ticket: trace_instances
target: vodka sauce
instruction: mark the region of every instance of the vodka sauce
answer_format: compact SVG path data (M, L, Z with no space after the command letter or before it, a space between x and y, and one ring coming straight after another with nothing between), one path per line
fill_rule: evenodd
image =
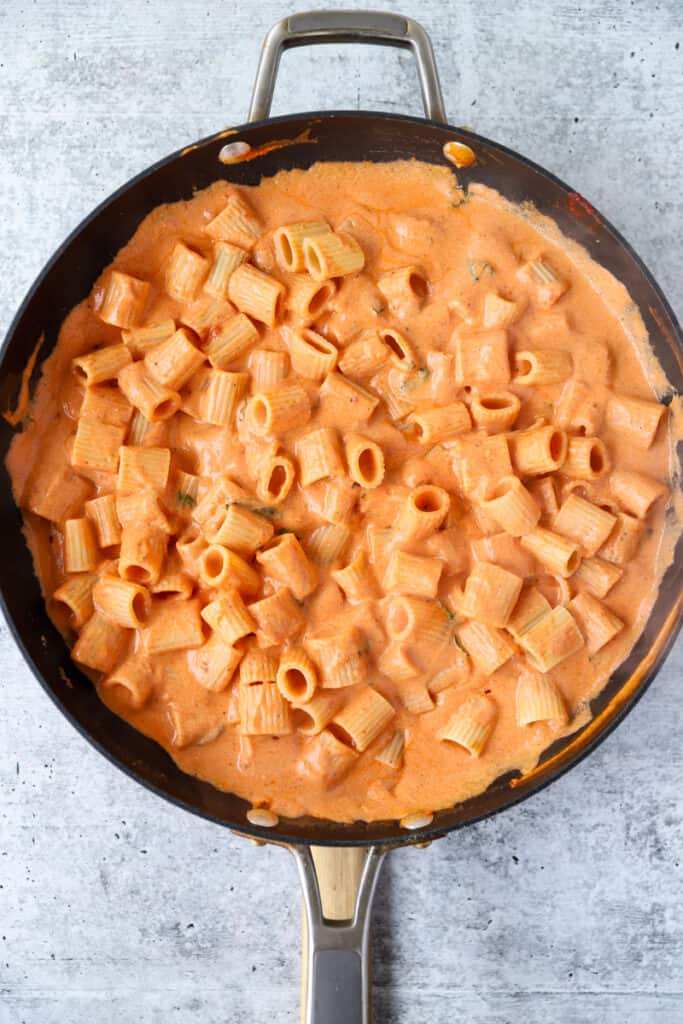
M225 504L254 510L277 540L294 533L314 567L314 588L293 602L300 624L283 642L243 635L231 643L239 660L247 649L285 657L293 648L307 651L319 689L339 702L329 736L352 751L343 772L328 772L319 739L299 730L308 718L288 710L280 735L243 735L240 725L238 665L210 690L201 684L197 652L211 635L206 620L182 649L150 653L151 626L127 630L117 663L132 657L146 674L136 702L122 686L103 685L107 673L90 672L102 698L112 710L163 746L183 770L283 816L311 815L342 821L398 818L445 808L480 792L508 769L532 770L547 745L588 721L588 705L633 646L650 612L673 549L665 487L636 524L639 537L626 558L618 551L611 524L631 505L631 471L670 485L670 451L680 412L653 420L652 437L634 445L634 425L614 396L657 402L667 384L648 347L642 322L623 287L532 210L515 208L489 189L474 186L464 198L450 170L416 163L327 163L279 174L250 189L219 181L189 201L155 208L97 283L90 297L68 315L38 388L31 421L13 441L7 462L48 609L70 645L75 640L74 621L50 597L66 579L64 522L36 514L59 480L74 502L63 517L84 517L84 501L117 492L116 473L70 465L85 386L72 368L72 359L122 342L122 330L100 319L111 268L151 284L138 325L171 322L205 353L220 323L207 333L187 311L207 299L200 280L195 298L179 300L167 294L169 258L179 241L212 264L215 240L205 229L238 192L260 225L246 259L284 287L284 318L276 311L273 327L257 322L258 341L226 367L233 374L253 372L255 350L288 353L287 374L272 390L299 385L308 398L310 417L271 437L250 431L251 379L229 425L215 425L182 411L155 424L144 441L125 439L123 445L151 445L171 452L169 483L155 497L169 535L166 557L179 566L174 544L203 535L194 515L218 479L229 480ZM527 494L543 514L532 529L553 530L552 488L560 506L573 494L608 515L595 547L583 535L566 543L600 558L616 581L599 599L614 630L602 645L592 634L588 577L551 574L534 545L503 529L493 513L498 477L468 479L467 442L499 437ZM281 225L324 221L363 262L363 268L336 278L320 315L306 317L306 327L328 342L341 370L377 402L361 422L352 422L353 407L329 401L326 383L295 373L292 338L303 326L286 304L297 282L277 261L272 234ZM465 654L468 620L487 618L487 599L468 579L480 564L502 568L505 587L519 576L545 609L566 608L573 619L572 650L544 674L521 635L508 630L516 614L499 608L500 591L488 591L495 627L512 652L498 669L485 673ZM541 474L518 469L526 427L556 426L567 442L570 462ZM184 622L221 596L186 559L186 594L152 594L150 623L161 623L165 608ZM331 689L315 643L333 634L355 637L365 674L361 681ZM422 484L445 490L448 514L428 536L400 532L409 499ZM334 434L338 460L325 476L303 487L301 438L323 428ZM354 434L378 444L384 463L383 480L371 490L352 482L343 452L350 453ZM364 750L341 711L366 690L383 696L390 706ZM258 455L289 459L297 477L285 500L273 506L257 496ZM250 550L241 556L258 575L241 593L247 608L283 588ZM340 556L322 561L311 535L331 519L351 531ZM369 567L362 595L351 602L333 575L364 553ZM399 643L404 617L429 604L442 615L423 628L436 631L428 652L418 630ZM604 441L608 463L583 479L576 457L588 435ZM457 406L462 423L425 444L420 433L436 429L426 412ZM94 574L116 578L119 546L98 549ZM515 383L530 370L526 353L546 353L541 383ZM534 688L551 679L554 711L543 719ZM462 705L470 708L482 743L462 739ZM520 408L513 425L486 425L508 402ZM571 394L588 396L589 427L572 411ZM197 497L181 494L177 480L197 477ZM345 509L329 514L330 481L336 494ZM359 455L359 467L375 472L375 456ZM221 317L232 318L238 311L225 301ZM177 388L188 411L185 383ZM396 597L408 593L407 613ZM410 558L389 564L396 551Z

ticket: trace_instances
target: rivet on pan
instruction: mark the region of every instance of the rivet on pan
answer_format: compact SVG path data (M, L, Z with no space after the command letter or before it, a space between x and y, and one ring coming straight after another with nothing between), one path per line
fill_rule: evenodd
M432 845L432 840L428 840L424 841L418 842L412 844L413 848L418 849L426 849Z
M476 155L470 147L460 142L454 140L445 143L442 150L445 158L450 162L454 164L456 168L463 168L471 166L476 163Z
M241 160L244 156L250 152L251 148L250 144L240 141L236 141L223 146L219 152L218 157L220 162L227 164Z
M407 816L400 820L400 827L410 830L416 830L428 826L433 820L434 815L430 812L426 812L422 813L415 813Z
M262 847L266 845L265 841L256 839L251 837L246 837L248 842L253 845L257 847Z
M272 828L278 825L279 820L278 816L266 808L255 808L250 809L246 814L247 820L253 825L265 828Z

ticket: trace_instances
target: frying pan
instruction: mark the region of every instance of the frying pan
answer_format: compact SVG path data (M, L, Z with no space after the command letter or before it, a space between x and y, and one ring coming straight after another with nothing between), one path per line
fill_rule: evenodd
M495 188L514 203L529 200L625 284L644 319L654 348L675 393L683 391L683 339L672 310L650 273L620 234L577 193L543 169L499 144L447 124L431 44L423 29L409 18L381 12L338 11L297 14L276 24L266 38L257 73L248 123L198 142L150 167L116 192L83 221L50 260L27 295L10 328L0 356L0 409L13 406L27 359L41 333L46 336L41 356L49 355L66 314L89 293L96 278L153 207L185 198L222 176L238 184L252 184L283 169L306 168L318 160L381 161L412 158L443 165L442 144L455 138L475 150L477 166L458 172L463 185L474 179ZM163 750L118 718L101 703L89 681L71 664L65 644L47 617L4 467L0 484L0 515L4 549L0 569L0 594L10 629L39 682L68 719L101 753L138 782L181 807L261 843L267 841L287 846L295 855L304 893L308 942L305 1017L308 1024L350 1024L371 1019L368 950L370 910L380 867L387 850L406 844L422 844L509 807L536 792L576 764L608 735L644 692L670 649L681 622L683 545L679 543L642 636L592 706L593 720L574 736L562 739L545 753L538 768L523 777L514 772L498 779L486 792L425 819L412 831L396 821L344 824L308 818L281 819L275 828L254 827L246 818L247 802L182 773ZM380 113L340 111L268 118L279 59L285 48L324 42L364 42L410 48L416 58L426 119ZM226 141L238 140L251 146L247 159L225 166L218 159ZM0 420L0 457L3 462L13 431Z

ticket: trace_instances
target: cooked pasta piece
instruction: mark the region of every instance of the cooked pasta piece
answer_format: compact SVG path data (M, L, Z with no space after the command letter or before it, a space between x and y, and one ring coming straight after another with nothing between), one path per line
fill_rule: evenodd
M72 362L73 369L76 377L89 387L98 384L108 381L115 381L120 371L132 361L130 352L125 344L115 344L96 349L88 354L75 358Z
M292 703L291 707L292 721L295 729L303 735L310 736L319 734L331 721L339 708L340 698L338 694L318 691L312 698L304 704Z
M555 722L561 724L567 723L568 718L567 709L563 698L558 688L551 678L533 671L526 669L519 676L515 694L517 723L522 727L541 721Z
M538 478L529 482L528 489L539 506L543 515L551 518L555 516L559 509L559 505L555 481L552 477L548 477Z
M304 262L308 272L314 280L321 281L357 273L364 268L365 258L362 248L352 236L333 232L305 237L303 241Z
M466 581L461 611L467 616L487 625L501 628L506 625L519 597L523 582L521 578L492 563L481 561L475 563Z
M95 385L86 387L80 411L80 417L97 421L102 424L117 427L125 427L129 424L134 410L124 395L115 387L104 385Z
M261 548L256 555L256 560L261 566L265 576L287 585L296 599L302 601L312 593L317 586L319 577L318 569L309 560L298 539L293 533L287 533L274 537L267 547Z
M184 570L182 560L176 550L165 561L162 573L157 581L149 586L150 592L154 594L167 595L176 594L186 599L191 596L194 588L194 581Z
M461 385L469 385L476 384L490 386L509 383L511 379L507 331L503 329L465 334L457 328L452 338L456 357L456 380Z
M414 680L410 682L407 681L402 684L399 695L401 703L407 712L413 715L419 715L428 713L434 710L435 704L430 692L425 684L419 680Z
M584 645L584 639L574 619L567 609L560 604L538 620L520 636L518 641L534 665L544 672L548 672L581 649Z
M459 685L467 681L471 670L470 660L465 652L454 644L452 652L449 651L449 664L444 668L434 673L427 681L427 687L430 693L434 696L453 686Z
M83 627L71 651L71 659L78 663L99 672L110 673L121 660L131 635L130 631L119 626L99 613L96 610Z
M543 565L551 572L565 578L569 577L575 572L579 565L581 557L578 544L552 531L538 527L530 533L522 537L520 541L522 546L527 550Z
M496 704L491 698L483 694L472 694L463 701L444 727L437 734L437 739L458 745L468 751L472 757L481 757L495 725L497 714Z
M101 681L100 685L106 693L113 695L127 706L134 709L142 708L149 700L153 691L153 670L149 660L136 654L120 665L108 676Z
M267 543L272 538L274 531L273 525L264 517L234 502L227 505L222 521L216 533L211 539L212 543L225 546L238 553L250 555Z
M611 474L609 483L611 492L625 513L634 516L639 519L644 519L656 501L668 493L668 489L661 481L637 472L622 470L618 470Z
M320 396L324 404L340 423L350 426L369 420L380 400L369 391L357 384L348 380L337 371L333 371L325 379L321 388Z
M573 585L579 584L590 593L599 598L604 598L623 575L623 570L617 566L598 557L592 557L583 559L577 570L571 578Z
M202 422L218 426L229 426L233 423L238 405L247 390L249 379L249 375L245 373L235 373L216 369L206 370L197 407L196 418Z
M319 527L310 534L306 543L306 547L309 557L315 562L322 565L332 563L341 558L351 539L351 532L343 523L331 523L326 525Z
M550 603L537 587L531 585L523 587L518 600L506 624L507 631L519 642L521 636L551 610Z
M516 385L540 386L559 383L572 376L573 368L573 360L570 353L561 349L549 349L545 350L526 350L515 353L514 360L515 370L514 381Z
M228 289L230 301L241 311L273 328L283 317L284 308L285 288L280 282L249 264L245 263L236 269L230 277Z
M649 449L654 442L660 425L667 413L667 407L657 402L617 395L610 398L607 405L606 416L607 425L621 437L640 449Z
M346 599L352 604L357 604L377 596L378 589L376 580L368 563L366 553L361 550L346 567L331 572L331 576L344 592Z
M120 453L117 486L117 491L121 494L128 494L133 493L141 488L150 487L159 492L165 490L168 480L171 454L168 448L121 446Z
M302 767L311 774L322 777L329 784L337 783L351 770L358 758L358 753L351 747L339 740L329 729L325 728L307 744L302 760Z
M249 403L247 417L250 431L258 436L278 434L303 426L308 422L312 411L306 390L300 384L291 384L272 392L254 394Z
M160 322L148 324L138 327L122 330L122 338L135 359L143 358L148 351L175 334L176 326L174 319L168 319Z
M217 298L227 299L230 279L233 273L248 257L248 253L243 249L229 242L217 242L214 248L213 262L207 278L204 284L204 291Z
M146 624L151 608L151 596L144 586L109 575L103 575L95 585L92 594L94 605L97 611L117 624L130 629L140 629Z
M421 485L410 492L400 510L397 525L397 534L406 542L422 540L435 532L441 525L447 516L450 505L449 493L442 488L432 485Z
M376 330L367 330L358 339L345 348L339 362L339 368L346 377L363 379L371 377L386 363L390 355L390 350Z
M407 266L386 273L377 280L377 287L387 303L390 312L401 319L415 315L423 306L429 295L429 287L426 277L420 268L413 266Z
M314 665L304 649L299 647L290 647L281 657L276 679L277 685L283 697L292 704L305 705L314 697L318 684L317 673Z
M603 404L587 384L574 380L570 380L564 385L559 401L556 406L555 415L558 426L565 430L578 431L587 436L594 436L601 427L603 419Z
M168 295L181 302L190 302L195 299L207 276L210 266L209 260L195 250L181 242L177 242L168 259L165 270L165 288Z
M360 752L365 751L380 734L395 715L394 707L376 690L370 687L366 687L350 699L343 709L336 714L329 728L337 738Z
M472 426L467 407L461 402L454 402L447 406L426 410L411 414L406 421L412 425L416 440L425 445L432 445L441 441L447 440L459 434L470 431Z
M185 328L181 327L168 339L146 353L144 363L149 373L163 386L175 391L180 390L190 379L205 361L205 354L193 344Z
M261 583L260 575L246 561L233 551L219 544L211 544L203 550L198 562L200 579L210 587L236 589L246 595L254 596L259 590Z
M400 371L411 372L417 368L416 355L414 348L401 332L393 328L382 328L379 332L379 338L388 350L390 360Z
M214 632L202 646L192 649L188 653L188 666L192 674L199 684L206 689L215 692L221 692L225 690L233 679L236 670L242 658L242 651L226 643L220 633Z
M270 651L252 645L248 647L240 665L239 676L239 684L243 686L266 682L275 682L279 663L278 657Z
M476 668L486 675L491 675L511 658L515 652L515 646L502 630L474 621L469 621L459 626L456 630L456 635L460 644L473 661Z
M387 634L393 642L408 645L424 644L434 649L444 642L450 630L449 622L442 609L436 602L412 596L392 594L387 606L385 619Z
M487 330L507 327L513 324L521 315L522 307L518 302L506 299L495 292L491 291L486 293L484 297L482 316L482 326Z
M397 549L392 552L383 580L384 590L406 595L432 599L436 598L439 582L444 565L440 559L413 555Z
M301 630L304 623L304 617L289 588L285 586L271 595L249 606L249 611L256 621L259 632L265 642L271 645L281 643Z
M537 259L524 264L517 273L518 278L528 284L539 307L543 309L549 309L564 295L568 288L568 283L561 278L546 259Z
M53 612L55 607L62 606L67 610L70 625L76 630L80 630L93 613L93 607L92 592L98 577L93 573L80 573L70 576L53 592L50 603L50 607Z
M349 477L336 477L311 485L306 491L304 496L308 509L315 515L330 523L346 525L352 513L357 498L356 489Z
M239 193L235 192L229 198L223 210L206 225L204 230L214 240L228 242L249 250L261 233L259 221L247 202Z
M501 435L490 436L475 436L456 440L454 449L453 468L459 477L462 489L466 496L470 498L485 497L490 490L501 478L513 475L507 438Z
M153 527L159 529L168 534L172 532L168 518L160 506L157 493L149 487L142 487L136 491L124 494L118 493L115 497L117 518L123 528L136 527L143 523L145 527Z
M169 387L160 383L148 370L144 361L138 361L127 366L118 374L119 387L131 405L135 407L150 424L168 419L176 413L180 407L180 395Z
M536 568L536 564L532 555L525 550L520 543L521 539L513 537L509 534L501 532L492 534L470 541L470 547L473 557L478 560L494 562L507 570L523 577L533 574Z
M521 408L521 402L518 396L508 391L501 390L473 396L471 402L469 411L474 425L485 430L490 433L496 433L509 430L516 420Z
M373 489L379 486L383 481L385 469L384 455L381 447L375 442L370 439L355 433L349 433L344 436L344 443L346 459L349 475L354 482L367 489Z
M304 242L306 238L329 234L331 230L327 222L321 220L298 222L277 228L273 234L273 241L276 258L282 270L291 273L302 272L306 267L304 251Z
M337 347L330 341L314 331L304 327L301 331L289 331L286 336L286 340L293 370L301 376L313 380L320 381L335 368L338 356Z
M551 425L513 433L509 436L510 452L515 470L522 476L539 476L562 469L563 472L567 472L566 463L569 447L574 439L569 440L563 431Z
M288 290L286 304L287 309L298 320L307 325L325 312L336 291L336 285L333 280L317 281L313 279L307 274L296 274L288 279Z
M529 491L516 476L505 476L489 492L488 497L482 501L482 507L506 533L518 537L531 532L537 525L541 515L541 509Z
M589 654L594 655L615 637L624 627L623 621L598 599L587 593L579 593L569 602L569 607L586 639L586 646Z
M293 462L287 457L283 455L274 455L261 462L257 477L257 493L260 499L272 506L280 505L286 498L290 491L294 482L296 474Z
M589 557L595 554L607 539L616 523L616 517L598 506L580 497L572 492L562 505L553 521L553 530L578 544L584 556Z
M290 705L282 696L276 684L268 682L239 688L240 729L243 735L285 735L292 732L292 722Z
M380 763L391 768L398 768L402 765L405 745L405 734L403 730L397 730L385 746L376 754L374 759Z
M295 449L299 464L299 477L302 486L307 486L321 479L343 474L344 469L339 449L337 431L327 427L321 427L302 436L296 443Z
M562 466L562 472L566 475L575 479L588 480L598 479L608 473L611 467L611 460L604 444L598 437L571 437L568 442L566 458Z
M626 513L617 513L617 521L607 541L599 550L599 555L608 562L623 565L632 559L637 551L644 528L644 521Z
M419 673L419 669L416 663L410 656L404 644L391 642L384 650L378 660L377 665L381 673L395 682L402 682L406 680L415 678Z
M256 327L245 313L240 312L214 330L210 332L209 341L205 348L205 354L214 368L225 370L236 360L242 356L259 341L259 333ZM280 378L276 378L271 387L276 386Z
M252 378L255 392L270 392L276 389L280 382L287 377L289 366L289 358L287 352L280 352L260 349L250 352L248 365Z
M150 286L148 282L119 271L113 270L110 274L97 312L100 319L107 323L117 327L126 328L134 327L142 317L148 299Z
M119 461L119 450L123 442L126 431L125 426L112 426L84 417L79 417L71 454L71 465L79 469L116 473Z
M64 566L67 573L79 573L92 571L96 568L99 558L97 546L90 521L86 518L75 518L64 521Z
M230 589L223 592L214 600L205 606L201 611L201 617L212 629L220 634L226 644L232 645L238 640L254 632L256 628L256 624L252 616L247 608L241 595L236 589Z
M167 533L155 527L131 526L123 528L119 558L119 573L123 579L148 586L158 582L161 575L167 547Z

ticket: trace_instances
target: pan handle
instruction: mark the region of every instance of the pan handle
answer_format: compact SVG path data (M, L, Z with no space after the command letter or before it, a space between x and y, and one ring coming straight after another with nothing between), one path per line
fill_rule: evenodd
M313 11L292 15L276 23L269 31L264 42L255 80L248 120L256 121L268 118L280 59L283 50L294 47L324 43L363 42L411 49L415 56L425 112L430 120L445 124L446 118L439 79L430 38L420 24L412 19L393 13L374 11L338 10L334 11Z
M302 1024L371 1024L371 991L369 957L370 915L377 882L386 851L375 846L369 850L337 847L313 848L292 846L291 851L295 858L303 890L306 934L302 991Z

